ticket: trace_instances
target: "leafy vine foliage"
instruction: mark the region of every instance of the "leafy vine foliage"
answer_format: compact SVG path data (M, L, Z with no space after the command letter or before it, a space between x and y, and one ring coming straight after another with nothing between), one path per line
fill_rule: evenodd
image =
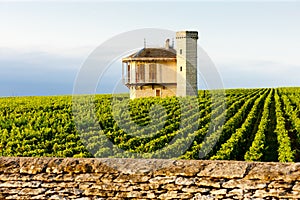
M96 122L92 121L90 117L85 115L84 105L78 109L81 113L79 123L85 133L79 133L74 118L72 107L72 96L24 97L6 97L0 98L0 156L67 157L137 157L136 154L146 158L170 158L170 155L179 155L173 158L188 159L241 160L252 161L265 161L296 162L300 161L300 88L263 88L261 89L229 89L225 90L226 105L222 100L221 95L213 101L212 91L200 91L195 106L191 106L192 98L173 97L167 98L146 98L131 100L125 95L116 96L110 95L96 95L92 103L95 109ZM218 97L218 90L214 95Z

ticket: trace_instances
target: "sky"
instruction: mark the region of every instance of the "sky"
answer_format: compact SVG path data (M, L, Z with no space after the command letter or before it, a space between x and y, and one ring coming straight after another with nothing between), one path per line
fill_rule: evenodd
M213 62L223 82L224 88L246 88L267 87L300 86L300 32L300 2L294 1L267 1L263 2L219 1L208 2L202 1L174 1L153 1L127 1L122 1L14 1L0 1L0 96L20 96L72 94L77 77L83 65L94 50L102 44L118 35L135 30L149 28L161 29L174 31L187 30L197 30L199 34L198 44L207 54ZM111 93L121 76L121 67L119 62L115 61L113 69L107 77L102 80L97 89L97 93ZM145 41L140 41L141 49Z

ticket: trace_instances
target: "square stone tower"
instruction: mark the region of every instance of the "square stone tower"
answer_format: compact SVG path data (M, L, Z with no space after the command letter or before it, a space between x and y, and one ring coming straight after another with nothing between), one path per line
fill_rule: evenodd
M176 96L198 96L197 81L197 47L198 31L181 31L176 33L177 53L176 57L177 61L177 87Z

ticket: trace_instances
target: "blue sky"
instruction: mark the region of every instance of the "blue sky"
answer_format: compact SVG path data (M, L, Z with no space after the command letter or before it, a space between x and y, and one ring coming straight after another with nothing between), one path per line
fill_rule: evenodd
M215 64L222 78L225 88L262 87L300 86L300 81L298 77L300 73L300 21L299 2L175 2L168 1L162 2L157 1L153 2L121 1L108 2L104 1L77 2L71 1L50 1L44 2L35 1L31 2L0 2L0 96L23 95L44 95L71 94L76 76L85 60L95 48L116 35L132 30L146 28L157 28L175 31L182 30L197 30L200 34L199 44L207 53ZM116 70L103 83L98 92L105 93L110 93L121 75L121 66L120 71Z

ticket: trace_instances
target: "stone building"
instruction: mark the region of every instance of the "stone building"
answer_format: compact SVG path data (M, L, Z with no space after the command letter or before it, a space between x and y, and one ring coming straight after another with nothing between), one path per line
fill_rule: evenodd
M198 32L194 31L181 31L176 33L176 50L173 45L170 47L170 42L167 38L164 48L144 48L133 54L122 59L122 74L123 82L130 90L130 99L145 97L157 97L180 96L192 96L197 95L197 46Z

